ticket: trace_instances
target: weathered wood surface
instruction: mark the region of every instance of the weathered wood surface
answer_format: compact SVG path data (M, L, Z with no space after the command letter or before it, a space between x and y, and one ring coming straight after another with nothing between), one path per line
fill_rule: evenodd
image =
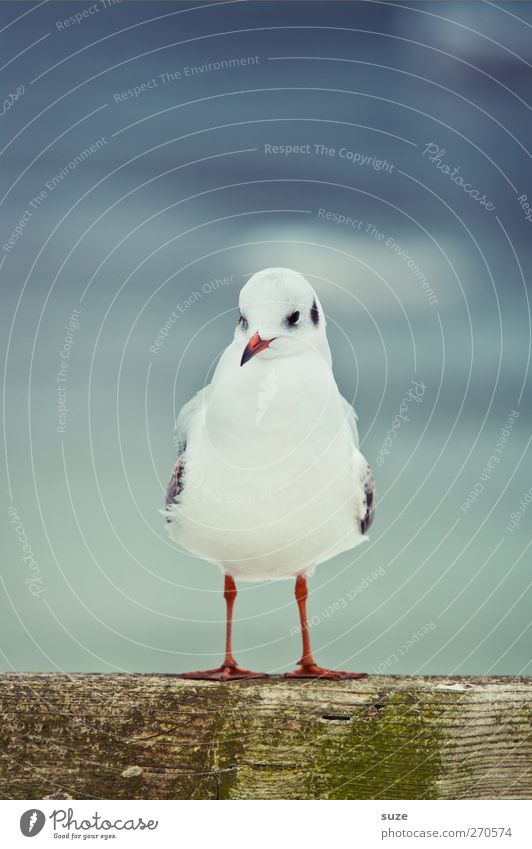
M364 680L339 682L270 680L224 684L188 681L164 675L49 674L0 674L0 795L5 798L188 799L367 798L391 799L530 798L532 793L531 756L532 679L374 676Z

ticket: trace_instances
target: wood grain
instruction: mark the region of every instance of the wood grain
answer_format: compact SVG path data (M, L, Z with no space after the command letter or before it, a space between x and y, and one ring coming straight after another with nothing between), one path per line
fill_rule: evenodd
M357 682L289 681L277 678L254 682L217 683L189 681L165 675L50 674L0 674L0 792L4 798L21 799L57 798L132 799L440 799L515 799L532 797L531 754L532 678L456 678L374 676Z

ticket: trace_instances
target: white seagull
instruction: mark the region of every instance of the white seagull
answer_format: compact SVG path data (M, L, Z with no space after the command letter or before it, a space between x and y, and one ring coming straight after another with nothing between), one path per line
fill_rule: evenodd
M226 651L222 665L215 669L185 673L183 677L223 681L267 676L239 668L233 656L231 637L233 608L237 593L235 579L246 581L295 579L295 594L299 610L303 649L298 668L286 677L340 679L361 677L365 674L324 669L316 664L311 649L306 613L307 579L318 565L364 541L374 516L375 488L373 473L359 449L356 415L351 405L342 397L335 382L322 307L310 283L298 272L283 268L270 268L254 274L240 291L240 314L232 343L224 350L210 383L182 408L177 420L178 456L167 491L166 508L167 526L172 539L187 550L219 566L224 574L224 596L227 610Z

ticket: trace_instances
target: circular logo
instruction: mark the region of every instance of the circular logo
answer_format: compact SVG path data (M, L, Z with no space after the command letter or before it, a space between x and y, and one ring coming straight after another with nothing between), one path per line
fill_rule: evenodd
M29 809L23 813L20 819L20 829L23 835L28 837L32 837L38 834L44 826L46 819L45 815L40 809Z

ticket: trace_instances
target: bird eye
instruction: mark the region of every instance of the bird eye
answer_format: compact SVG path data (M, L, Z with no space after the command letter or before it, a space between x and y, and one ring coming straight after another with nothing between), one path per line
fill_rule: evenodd
M248 328L248 322L246 318L240 314L239 318L238 323L241 326L243 330L247 330Z
M291 326L292 326L296 325L298 321L300 316L300 311L296 311L287 317L287 323Z

